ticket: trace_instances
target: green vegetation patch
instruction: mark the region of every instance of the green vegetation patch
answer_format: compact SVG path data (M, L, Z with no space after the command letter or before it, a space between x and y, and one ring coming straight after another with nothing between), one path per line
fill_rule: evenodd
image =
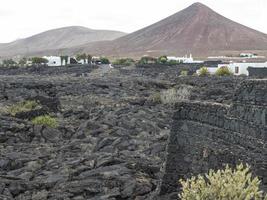
M199 71L199 76L209 76L210 75L209 71L207 67L201 67Z
M250 171L250 167L241 164L236 167L236 169L232 169L228 166L223 170L219 170L215 172L214 170L210 170L209 173L204 176L199 175L190 179L184 180L180 180L182 187L182 191L179 197L182 200L253 200L263 200L263 199L267 200L267 196L263 197L264 196L263 192L259 190L260 182L258 177L253 178L252 174Z
M120 65L129 66L135 63L135 61L133 59L129 58L121 58L123 59L118 59L111 63L114 65Z
M53 128L56 128L58 125L57 119L52 117L48 115L43 115L45 116L39 116L33 119L32 122L33 124L37 125L41 125Z
M20 102L16 104L10 106L6 109L7 113L11 115L11 116L15 116L17 113L26 112L40 108L41 108L41 105L36 101L22 101L24 102Z
M217 76L228 76L233 75L233 74L228 67L221 67L217 69L215 73Z

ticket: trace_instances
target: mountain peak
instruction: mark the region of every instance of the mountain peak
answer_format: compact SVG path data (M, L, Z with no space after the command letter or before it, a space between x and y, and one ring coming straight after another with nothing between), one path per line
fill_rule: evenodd
M187 8L195 8L203 10L211 10L209 7L199 2L195 2L197 3L194 3L190 6Z

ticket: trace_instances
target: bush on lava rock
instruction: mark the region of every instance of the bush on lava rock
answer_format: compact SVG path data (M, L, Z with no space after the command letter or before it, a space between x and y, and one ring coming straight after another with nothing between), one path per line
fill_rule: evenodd
M41 107L38 102L34 101L22 101L24 102L20 102L11 106L7 108L6 112L12 116L15 116L17 113L26 112L37 109Z
M199 76L209 76L210 74L207 67L203 67L201 68L200 68L199 72Z
M32 122L33 124L37 125L41 125L53 128L56 128L58 125L58 123L56 119L48 115L43 115L45 116L39 116L33 119Z
M221 67L217 69L215 73L217 76L228 76L233 75L233 74L228 67Z
M182 185L182 193L178 195L181 200L235 200L262 200L263 198L267 200L267 196L263 197L263 192L259 190L260 181L258 177L252 178L252 175L250 171L250 167L241 164L236 167L236 169L232 169L228 166L223 170L219 170L215 172L214 170L210 170L209 173L204 176L192 177L191 179L183 180L179 180Z

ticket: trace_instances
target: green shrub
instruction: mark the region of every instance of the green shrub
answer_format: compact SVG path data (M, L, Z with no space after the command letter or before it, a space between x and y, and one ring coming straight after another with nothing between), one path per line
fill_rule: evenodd
M140 59L139 64L153 64L157 63L157 59L153 57L147 56L145 56Z
M182 70L180 73L181 76L188 76L188 71L186 70Z
M101 64L110 64L110 63L109 59L105 57L102 57L100 58Z
M200 68L199 72L199 76L209 76L210 74L210 72L209 72L207 67L203 67L201 68Z
M170 65L176 65L180 63L179 61L173 60L169 60L167 63Z
M158 59L158 63L162 64L166 64L168 60L167 57L168 56L160 56Z
M258 200L263 199L263 192L259 190L260 181L259 181L258 177L252 178L252 175L248 166L244 167L241 163L233 170L227 166L224 170L220 170L216 171L210 170L209 173L204 176L193 177L184 181L185 180L179 180L182 185L182 191L179 197L182 200L253 200ZM267 199L267 196L264 198Z
M221 67L216 70L215 74L218 76L228 76L233 75L233 74L228 67L224 66L225 67Z
M3 60L3 64L7 66L14 65L18 64L12 59L6 59L8 60Z
M31 58L32 63L35 64L45 64L49 62L47 59L40 57L35 57Z
M154 103L160 104L161 102L161 96L160 92L156 92L158 93L155 93L149 97L150 101L152 101Z
M56 119L48 115L43 115L45 116L39 116L33 119L32 122L33 124L38 125L49 126L47 127L56 128L58 125L58 123Z
M34 110L41 107L38 103L39 102L33 101L23 101L25 102L20 102L14 105L8 107L7 109L7 113L8 113L12 116L14 116L18 113L23 112L27 112L33 110Z
M116 60L111 64L116 65L121 65L128 66L132 65L135 61L133 59L129 58L124 58L122 59L118 59Z

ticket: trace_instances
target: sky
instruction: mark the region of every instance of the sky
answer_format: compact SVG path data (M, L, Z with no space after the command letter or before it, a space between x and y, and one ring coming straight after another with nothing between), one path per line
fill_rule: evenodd
M94 29L116 30L130 33L152 24L181 10L196 2L197 0L107 0L1 0L0 13L0 43L4 43L23 38L48 30L68 26L83 26ZM267 34L267 0L198 0L200 2L206 5L224 16L242 24Z

